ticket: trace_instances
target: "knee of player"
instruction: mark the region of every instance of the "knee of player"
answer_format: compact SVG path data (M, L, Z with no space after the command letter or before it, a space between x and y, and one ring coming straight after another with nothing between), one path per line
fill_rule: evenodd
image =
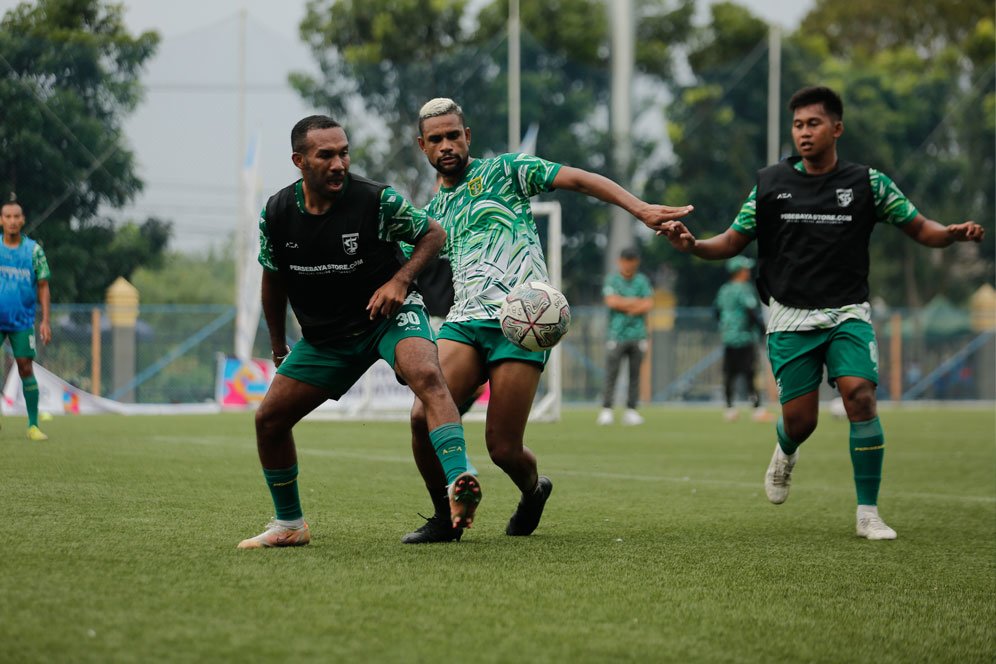
M797 443L803 442L809 438L816 429L818 422L818 412L809 413L795 414L791 416L787 416L783 415L783 424L786 435L793 441Z
M258 439L265 439L281 429L280 420L273 409L265 400L255 412L255 427Z
M875 417L877 409L877 402L874 384L868 383L847 391L841 394L848 417L852 421L866 421Z

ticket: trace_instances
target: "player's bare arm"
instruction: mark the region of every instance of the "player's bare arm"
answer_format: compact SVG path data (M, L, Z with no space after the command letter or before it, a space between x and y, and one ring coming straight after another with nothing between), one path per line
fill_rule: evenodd
M37 285L38 300L41 306L41 313L42 315L39 327L39 337L43 344L47 345L51 339L50 314L50 290L48 280L40 280Z
M955 242L964 242L968 241L981 242L984 237L984 230L982 226L970 220L959 224L944 225L936 221L927 218L923 215L918 213L914 220L901 228L910 238L923 245L935 248L947 247Z
M286 319L287 297L286 291L279 273L264 270L261 283L261 291L262 307L270 337L272 357L275 365L278 367L289 351L286 341Z
M665 235L675 249L685 253L690 253L698 257L712 260L729 258L739 254L751 241L750 237L731 228L728 229L721 234L705 240L697 240L691 232L683 223L675 221L662 228L659 234Z
M371 297L366 308L371 320L379 316L387 317L392 316L401 308L407 296L411 283L432 258L438 254L446 239L446 233L436 221L430 219L428 231L415 243L411 257L395 274L390 280L375 291Z
M585 194L622 208L653 230L661 230L666 223L684 217L694 209L691 205L677 207L651 204L641 200L613 181L603 176L585 170L567 166L562 166L553 180L554 189L565 189Z

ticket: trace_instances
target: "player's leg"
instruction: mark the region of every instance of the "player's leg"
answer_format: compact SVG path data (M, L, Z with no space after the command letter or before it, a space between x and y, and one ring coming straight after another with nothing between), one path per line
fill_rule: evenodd
M553 486L549 478L538 474L536 458L532 451L523 444L525 427L538 386L541 373L541 366L530 362L508 360L491 365L491 395L488 408L485 435L490 457L512 480L521 491L520 501L506 528L506 534L514 536L528 536L537 528Z
M476 510L482 496L481 488L474 472L469 472L464 431L457 408L444 380L438 360L436 344L428 338L414 336L400 339L394 349L394 366L397 373L412 389L424 413L424 423L419 422L419 431L427 430L429 440L440 463L446 479L451 522L454 528L468 528L472 526Z
M891 540L897 537L895 530L885 524L878 514L878 495L881 482L885 443L883 430L877 412L876 386L878 381L877 345L872 326L861 321L847 321L836 328L827 355L828 373L837 384L850 424L849 446L857 498L856 535L873 540Z
M27 436L30 440L41 441L49 438L39 429L39 387L33 369L33 361L36 356L34 328L10 333L11 348L22 384L28 420Z
M743 372L748 392L748 396L752 404L754 411L751 418L755 421L762 422L771 421L775 417L761 406L761 395L757 381L757 353L754 344L743 348Z
M640 372L643 355L643 347L647 342L634 340L623 344L628 367L627 402L627 409L624 413L622 420L624 425L639 425L644 423L643 417L636 410L639 394Z
M598 425L607 425L612 424L614 417L612 408L614 402L615 390L624 350L623 343L611 340L606 342L606 358L605 381L603 386L602 403L602 408L597 419Z
M775 423L777 442L765 476L765 488L768 499L775 504L782 504L787 498L791 482L791 476L799 455L798 448L815 430L818 420L818 389L822 379L827 334L821 331L806 332L775 332L768 336L768 349L779 392L782 414Z
M307 544L310 539L307 525L304 521L298 493L298 466L292 429L295 424L326 400L340 398L378 358L371 334L333 346L316 347L304 339L299 340L278 368L277 373L256 413L255 421L257 448L265 479L275 506L276 518L263 534L240 543L239 548L251 548Z
M264 477L274 505L275 517L262 534L241 541L237 548L244 549L304 545L310 541L310 529L304 520L299 496L296 448L292 433L293 425L331 396L328 391L278 373L256 412L255 421L257 449Z
M463 530L452 528L447 478L431 440L426 405L416 398L411 415L412 449L416 464L433 504L434 514L422 526L402 538L403 543L426 543L459 540ZM439 366L454 403L468 400L485 378L483 363L478 350L469 343L442 338L437 341Z
M723 417L728 421L735 421L738 417L738 413L734 406L735 389L737 374L734 359L735 348L729 346L724 346L723 353L723 362L722 367L724 396L726 404L726 410Z

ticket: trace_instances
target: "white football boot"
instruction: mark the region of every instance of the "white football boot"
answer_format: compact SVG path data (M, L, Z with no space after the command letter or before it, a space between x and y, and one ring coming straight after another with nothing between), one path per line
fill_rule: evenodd
M775 450L768 467L765 477L765 489L768 500L774 504L783 504L788 496L791 480L791 475L799 455L798 449L791 455L786 455L776 442Z
M893 540L897 539L897 535L896 531L883 522L878 513L876 506L860 505L857 507L856 522L856 535L870 540Z

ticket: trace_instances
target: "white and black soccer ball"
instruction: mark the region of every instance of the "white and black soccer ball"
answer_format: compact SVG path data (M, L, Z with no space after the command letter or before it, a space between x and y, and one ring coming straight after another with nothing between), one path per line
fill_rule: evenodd
M549 284L537 280L517 285L506 297L501 308L499 318L504 335L516 345L529 351L542 352L553 348L567 332L571 321L571 311L566 297L558 290Z

